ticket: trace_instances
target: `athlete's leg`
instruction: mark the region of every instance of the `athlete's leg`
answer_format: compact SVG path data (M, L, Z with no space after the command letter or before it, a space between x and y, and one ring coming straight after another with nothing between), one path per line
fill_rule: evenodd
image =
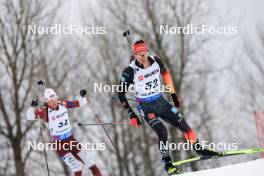
M178 110L178 109L167 102L167 101L163 99L162 98L160 107L161 109L159 112L159 116L164 120L174 126L181 130L183 132L185 139L193 144L197 141L197 137L195 132L194 131L187 123L182 115Z
M90 157L83 149L79 148L80 146L78 142L73 135L69 139L72 145L70 153L71 152L75 157L76 158L85 166L85 167L90 169L93 175L94 176L101 176L101 174L99 170L92 159Z
M101 176L102 175L99 169L96 165L92 165L94 166L90 167L91 173L92 171L93 176Z
M151 109L150 106L145 106L141 104L141 105L138 106L138 110L142 111L140 112L141 116L143 116L148 125L154 130L158 137L159 141L158 146L162 157L162 161L163 161L165 165L165 169L170 175L173 174L179 173L179 172L178 168L172 165L172 159L169 154L168 139L168 135L167 130L163 123L160 121L155 112L156 109L152 107Z
M75 176L82 176L82 165L80 161L75 157L74 157L72 153L70 153L70 152L66 154L61 158L68 167L71 168L71 169L74 173Z
M74 156L68 149L62 147L58 147L57 149L56 147L56 152L59 156L70 169L74 172L74 176L82 176L82 163L75 157ZM70 139L68 139L64 141L58 141L55 143L59 144L61 144L57 146L70 146ZM65 144L69 144L69 145L63 145Z
M195 132L187 123L184 118L178 110L178 109L170 104L165 100L163 98L162 102L163 101L162 105L160 106L161 110L159 115L160 115L162 119L163 119L172 125L178 128L182 131L184 136L186 140L192 144L193 148L197 154L207 156L213 156L221 154L215 151L209 150L202 147L198 140Z
M82 171L78 171L80 172L74 172L74 176L82 176Z
M144 113L144 118L147 123L155 132L158 137L159 142L158 145L161 155L163 160L169 160L170 158L169 153L169 149L167 147L162 147L161 145L163 144L165 146L167 146L166 145L168 141L168 135L167 130L163 123L159 120L156 114L152 112L147 110L143 107L142 109Z
M158 146L162 157L162 161L163 161L165 165L165 169L170 175L173 174L179 173L179 172L178 168L172 165L172 158L170 157L168 143L168 133L166 128L162 122L159 119L155 113L154 110L152 110L147 107L141 106L141 114L144 118L148 125L154 130L158 137L159 141Z
M100 171L97 166L96 166L94 162L84 150L82 150L77 153L77 154L86 167L90 169L93 175L94 176L100 176L102 175Z

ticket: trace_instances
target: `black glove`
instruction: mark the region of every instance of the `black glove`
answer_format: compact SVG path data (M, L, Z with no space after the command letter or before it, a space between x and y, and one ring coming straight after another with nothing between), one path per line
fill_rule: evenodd
M38 98L34 98L31 103L31 107L37 107L39 103L38 102Z
M80 92L81 97L85 97L85 96L87 92L85 89L81 89Z
M171 94L173 101L176 107L179 108L182 106L182 100L180 96L178 96L174 93L175 94Z

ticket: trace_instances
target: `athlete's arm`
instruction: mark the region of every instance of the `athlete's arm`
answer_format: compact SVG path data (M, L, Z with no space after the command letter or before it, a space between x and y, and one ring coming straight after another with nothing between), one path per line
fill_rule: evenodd
M31 107L28 110L26 116L27 120L35 120L39 118L45 121L47 118L46 119L47 115L47 112L45 107L39 108L36 107L39 105L38 98L34 98L31 103Z
M46 122L48 121L47 118L47 112L46 107L36 108L32 107L31 106L27 112L27 116L26 114L27 120L34 120L41 119Z
M77 100L60 100L60 103L68 109L76 108L81 107L79 105L79 101Z
M122 73L122 74L118 88L118 97L123 107L127 110L128 114L132 113L133 111L128 102L126 96L126 92L128 88L131 84L133 84L134 75L134 71L133 68L129 67L126 67Z
M68 109L71 109L85 106L87 103L87 99L85 97L81 97L77 100L60 100L60 103Z
M31 103L31 106L28 110L26 116L27 120L35 120L36 118L35 112L35 108L37 107L39 103L38 102L38 98L34 98Z
M128 114L130 118L130 123L132 126L139 127L141 126L141 123L139 119L133 110L130 106L127 100L126 96L126 92L128 88L131 84L133 84L134 75L134 71L133 68L129 67L128 67L123 71L118 88L118 97L122 105L128 113Z
M177 107L180 107L181 105L181 98L178 96L177 95L174 87L172 78L169 72L165 67L161 60L159 59L161 58L155 57L156 62L158 63L161 71L161 75L165 84L168 88L170 95L171 95L174 102Z
M162 77L165 84L169 89L169 93L172 94L176 93L175 92L175 88L174 87L172 78L170 74L166 68L163 63L160 59L159 57L155 56L155 60L158 64L160 68L161 74Z
M81 107L85 106L88 102L86 96L85 98L87 91L85 89L81 89L80 92L80 98L77 100L61 100L60 103L66 107L68 109Z
M28 110L26 116L28 121L29 120L35 120L36 118L35 111L34 113L35 109L36 108L30 107Z
M46 122L48 122L48 119L47 108L45 105L44 107L38 108L34 110L36 120L37 119L41 119Z

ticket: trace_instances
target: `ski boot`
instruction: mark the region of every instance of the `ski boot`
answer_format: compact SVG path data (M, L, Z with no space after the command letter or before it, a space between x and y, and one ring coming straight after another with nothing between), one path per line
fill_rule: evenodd
M165 169L169 175L181 174L180 173L180 171L177 167L173 166L172 162L167 162L169 163L165 163Z
M208 157L208 158L216 156L222 156L223 154L224 153L220 152L214 150L206 149L202 147L198 140L197 141L197 142L193 144L193 147L195 151L199 156L204 157Z

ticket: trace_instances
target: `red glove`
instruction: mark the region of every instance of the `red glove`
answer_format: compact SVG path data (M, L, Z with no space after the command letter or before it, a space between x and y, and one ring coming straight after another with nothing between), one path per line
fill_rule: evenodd
M130 124L135 127L140 128L141 124L141 123L138 117L131 117L130 120Z

